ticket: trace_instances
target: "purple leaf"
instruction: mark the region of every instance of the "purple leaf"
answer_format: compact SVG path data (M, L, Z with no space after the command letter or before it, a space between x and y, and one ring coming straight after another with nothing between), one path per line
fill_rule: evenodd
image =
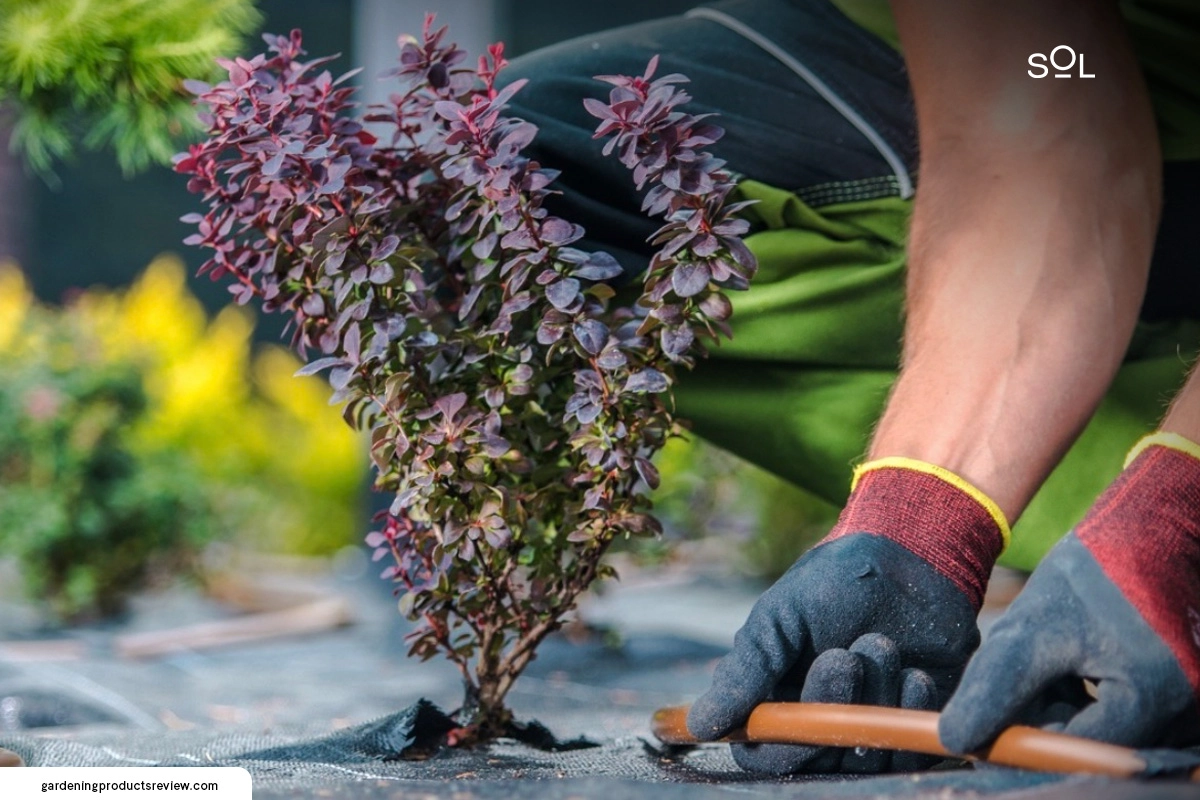
M434 408L440 412L447 420L452 419L460 412L467 402L467 395L460 392L438 398L434 404Z
M645 368L631 375L625 384L624 391L638 393L657 393L665 391L669 386L668 378L661 372L652 368Z
M594 98L584 98L583 104L588 113L595 117L604 120L615 119L616 115L612 111L611 107L607 104Z
M463 106L456 102L450 101L439 101L434 104L433 109L436 114L446 120L453 121L465 118L464 110Z
M305 365L296 372L295 376L300 377L313 375L325 369L338 366L344 364L344 359L333 357L323 357Z
M340 390L346 387L353 377L353 372L351 368L347 366L339 366L331 371L329 378L329 382L332 388L336 390ZM346 363L342 360L340 363Z
M580 406L575 412L575 416L582 425L589 425L599 417L602 409L597 405L589 402Z
M572 278L566 278L546 286L546 297L555 308L565 311L574 304L579 294L580 285L578 281Z
M742 240L734 238L729 238L725 240L725 244L741 266L749 270L754 270L757 266L757 260L753 253L745 244Z
M361 333L359 325L355 324L350 324L347 328L343 342L343 348L349 361L356 364L360 360L361 348Z
M192 94L197 95L202 95L208 93L212 87L208 84L198 80L188 79L183 81L183 87Z
M657 319L668 325L676 325L682 322L684 318L682 306L674 304L665 304L651 309L650 314L653 318Z
M471 247L472 254L481 259L486 259L490 257L496 246L499 242L499 237L493 230L486 235L477 240Z
M728 320L732 314L733 309L731 304L727 297L717 291L703 298L699 305L701 311L712 320L722 322Z
M614 370L619 369L625 366L627 362L626 356L616 347L607 347L600 355L597 360L600 367L607 370Z
M486 284L475 284L467 293L464 297L458 312L459 318L464 320L470 318L476 304L486 287Z
M583 264L571 271L571 275L585 280L596 281L603 281L618 277L623 273L623 269L614 257L605 252L596 252L591 254Z
M557 217L550 217L543 222L540 233L540 237L544 243L553 246L562 246L577 240L583 235L583 227L575 225Z
M646 458L639 457L634 460L636 469L639 475L651 490L659 488L660 483L660 476L658 471L654 465Z
M372 250L371 261L381 261L390 258L400 246L400 238L393 234L389 234Z
M573 331L575 339L586 352L592 355L598 354L607 342L609 331L606 325L597 320L588 319L573 325Z
M278 174L282 166L285 156L284 152L278 152L264 163L261 172L267 176L274 176Z
M519 151L531 144L538 132L537 127L531 123L523 122L511 126L500 141L497 149L506 148L515 151Z
M684 298L693 296L703 291L707 286L711 277L711 272L706 262L686 262L678 265L672 273L672 287L677 295Z
M390 283L395 278L395 272L392 266L388 262L384 261L376 264L371 268L369 278L370 282L379 285Z
M500 436L490 435L485 438L484 445L484 450L487 455L493 459L503 457L511 448L509 442Z
M325 300L320 294L311 294L303 299L301 306L302 311L310 317L321 316L325 314Z
M523 226L506 234L501 241L501 246L507 250L533 250L537 248L538 244L532 233L524 226Z
M704 234L691 243L691 250L694 255L701 257L707 257L712 255L718 251L720 244L716 236L709 234Z
M491 102L491 107L497 109L503 106L524 86L528 83L528 79L519 79L507 85Z
M663 327L660 333L660 339L663 350L669 357L673 358L683 355L693 343L694 335L691 328L685 325Z
M548 346L553 344L561 339L565 333L565 325L557 324L550 324L543 322L538 328L536 337L538 343L544 346Z

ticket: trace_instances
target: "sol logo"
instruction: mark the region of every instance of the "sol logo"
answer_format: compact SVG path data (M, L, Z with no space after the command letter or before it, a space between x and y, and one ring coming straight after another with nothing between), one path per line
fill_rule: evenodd
M1085 72L1084 63L1084 52L1077 53L1068 45L1058 45L1048 55L1041 53L1033 53L1028 58L1028 64L1041 72L1036 74L1034 69L1027 70L1027 74L1031 77L1037 79L1045 78L1050 72L1050 67L1055 68L1054 78L1069 78L1074 77L1070 72L1078 60L1078 78L1095 78L1095 74L1089 74ZM1068 53L1070 60L1064 65L1060 64L1060 60L1065 60ZM1060 50L1065 52L1060 55Z

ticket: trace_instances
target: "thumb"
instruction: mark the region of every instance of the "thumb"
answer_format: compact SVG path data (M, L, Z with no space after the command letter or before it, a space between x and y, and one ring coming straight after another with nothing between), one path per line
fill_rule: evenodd
M718 739L745 722L754 707L768 697L778 682L787 676L803 652L808 639L807 625L797 603L783 592L768 590L754 606L744 626L736 633L733 650L717 664L711 688L693 704L687 718L687 729L702 742Z
M1023 625L1019 624L993 634L969 662L957 689L940 715L938 730L941 743L953 753L966 754L980 749L1016 720L1022 709L1065 672L1061 665L1048 659L1045 654L1054 648L1039 647L1029 637L1021 635Z
M1140 698L1136 689L1128 683L1113 679L1099 681L1097 688L1097 700L1085 708L1068 723L1063 732L1070 735L1099 740L1114 744L1137 747L1153 744L1155 730L1161 723L1154 701L1146 698Z

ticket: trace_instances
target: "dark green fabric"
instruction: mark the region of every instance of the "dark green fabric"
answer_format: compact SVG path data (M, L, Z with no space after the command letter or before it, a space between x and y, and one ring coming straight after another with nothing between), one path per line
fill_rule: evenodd
M712 115L726 133L713 151L739 175L796 191L815 205L899 194L896 175L876 147L814 88L774 56L727 27L703 18L670 17L593 34L519 57L504 71L502 81L529 80L508 108L511 114L537 125L540 133L526 153L544 165L562 172L545 204L548 211L582 225L588 233L580 247L608 251L622 263L628 280L644 271L654 250L647 242L661 223L641 213L641 195L623 164L602 154L603 142L593 137L597 121L580 102L584 98L606 99L610 88L594 75L641 75L651 57L659 59L657 75L686 74L689 114ZM826 83L850 98L912 168L916 161L903 60L824 1L797 3L786 0L725 0L704 7L771 31L781 45L823 76Z
M911 202L894 197L813 209L788 192L745 180L740 191L759 202L749 211L759 229L747 241L760 260L760 272L749 291L732 294L734 340L722 344L692 372L681 377L677 390L678 410L702 436L839 505L848 495L852 466L860 460L896 373L902 329L904 245ZM1013 541L1000 563L1029 570L1079 518L1120 469L1126 452L1139 436L1153 429L1183 378L1200 339L1200 322L1140 324L1123 368L1087 429L1014 528Z
M1119 4L1130 40L1146 80L1158 123L1161 144L1165 161L1200 159L1200 4L1194 0L1122 0ZM833 4L855 23L899 50L899 39L887 0L832 0ZM1012 67L1023 71L1027 68L1023 64ZM1071 45L1070 40L1056 43ZM1089 63L1088 72L1096 72Z

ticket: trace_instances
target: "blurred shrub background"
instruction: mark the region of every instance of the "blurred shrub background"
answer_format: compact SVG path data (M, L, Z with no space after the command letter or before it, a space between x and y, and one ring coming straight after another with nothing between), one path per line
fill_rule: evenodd
M300 362L279 346L252 347L253 320L243 309L227 308L211 319L187 288L183 264L168 256L155 261L127 290L93 289L76 294L64 308L53 308L34 301L21 273L11 266L0 267L0 552L17 557L28 594L47 599L57 614L70 619L118 612L129 592L193 568L204 545L218 538L268 552L326 555L356 540L359 529L364 467L358 439L327 403L329 389L318 379L292 377Z
M188 97L179 91L179 76L209 74L214 59L238 52L244 35L252 32L260 20L252 0L0 0L0 101L5 101L13 118L12 145L42 177L52 177L55 164L83 147L89 150L110 149L124 172L128 175L153 163L169 161L181 135L197 128Z
M709 538L720 542L716 550L729 569L771 582L785 572L802 552L824 536L836 520L838 509L823 500L697 437L673 439L660 453L657 463L663 481L654 495L655 511L665 524L662 540L634 540L629 545L642 561L668 560L675 544Z

